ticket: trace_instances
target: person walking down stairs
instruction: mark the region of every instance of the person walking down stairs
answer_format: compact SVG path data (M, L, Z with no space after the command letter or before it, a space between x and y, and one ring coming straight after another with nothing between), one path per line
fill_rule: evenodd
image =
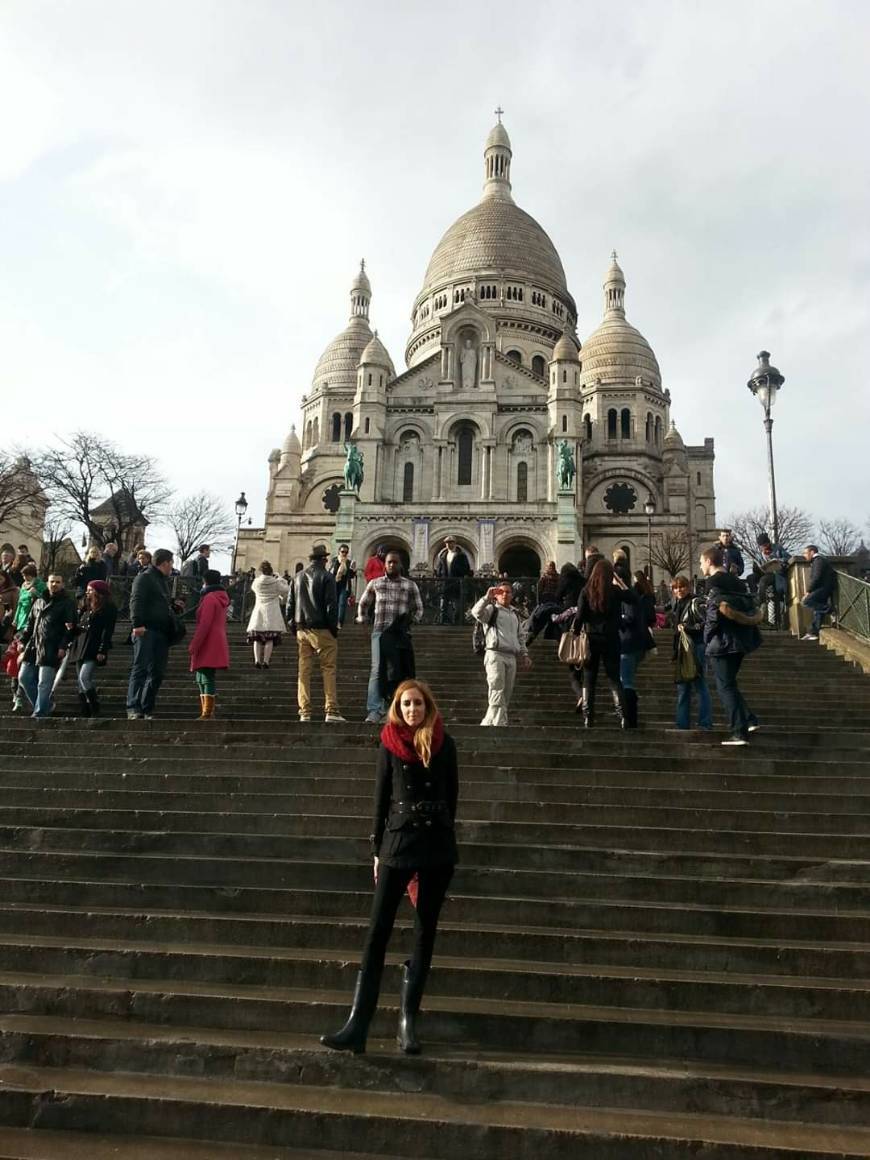
M95 579L88 582L84 596L84 611L75 630L75 635L70 650L70 661L75 664L83 717L99 716L100 708L95 678L95 669L106 665L111 647L117 616L117 607L112 599L110 586L106 580Z
M227 636L227 609L229 605L229 596L221 584L220 571L210 569L205 572L204 580L196 610L196 629L188 647L190 655L190 670L195 673L200 695L200 721L214 717L216 690L216 671L229 669L229 650Z
M414 950L403 966L397 1043L404 1054L420 1053L416 1022L432 959L440 911L458 859L454 829L458 795L458 766L455 742L446 732L432 692L424 682L409 679L399 686L390 705L378 752L373 832L370 837L374 864L375 889L368 931L349 1018L338 1032L322 1036L320 1042L329 1048L361 1054L365 1051L369 1026L376 1010L387 948L401 899L407 890L415 907Z

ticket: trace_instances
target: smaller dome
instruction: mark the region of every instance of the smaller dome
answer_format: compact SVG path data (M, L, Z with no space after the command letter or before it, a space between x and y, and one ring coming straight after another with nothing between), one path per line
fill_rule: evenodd
M283 452L285 455L292 454L301 455L301 444L296 432L295 423L291 428L283 444Z
M578 344L566 329L557 342L553 352L552 361L564 360L562 361L576 360L578 356Z
M604 285L616 283L625 286L625 277L623 272L617 261L617 252L613 250L611 256L611 264L607 272Z
M360 269L351 284L351 291L359 290L371 295L371 286L369 278L365 271L365 258L360 261Z
M670 427L664 439L664 448L673 450L684 449L684 442L673 421L671 421Z
M492 129L487 138L485 145L485 149L496 147L503 147L511 150L511 145L509 136L503 124L499 121Z
M373 336L363 351L360 357L360 365L367 364L379 366L388 369L391 375L395 373L392 361L385 347L379 338L376 330Z

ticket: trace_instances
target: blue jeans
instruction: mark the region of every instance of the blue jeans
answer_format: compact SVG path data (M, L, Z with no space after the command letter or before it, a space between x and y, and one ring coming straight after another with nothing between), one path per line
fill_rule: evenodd
M635 690L635 679L638 666L644 654L641 652L632 652L620 654L620 679L623 689L628 689Z
M802 602L804 606L813 612L813 617L811 631L814 635L819 635L824 615L831 611L831 598L822 594L812 593L808 593L803 597Z
M18 678L20 685L32 706L36 717L48 717L53 710L52 689L57 670L54 666L37 666L31 663L26 663L21 665Z
M384 702L381 693L379 676L380 662L380 643L381 631L373 631L371 635L371 665L367 693L366 709L368 714L383 712L384 708Z
M88 660L79 663L77 669L77 679L80 692L85 693L94 688L95 685L94 676L96 665L96 660Z
M338 621L339 625L343 625L345 620L348 602L350 595L350 589L346 586L338 590Z
M168 659L169 647L168 639L164 633L147 628L143 636L133 637L133 657L127 693L127 709L136 711L149 716L153 714L157 694L162 683Z
M693 690L698 694L698 726L703 729L712 729L712 708L709 690L705 677L706 661L705 649L702 639L694 642L694 654L698 669L698 675L693 681L677 682L676 727L682 729L689 729L691 725L691 704Z
M746 737L749 725L758 724L757 719L750 709L737 685L737 677L745 654L727 654L711 657L713 664L719 696L729 721L729 725L732 735Z

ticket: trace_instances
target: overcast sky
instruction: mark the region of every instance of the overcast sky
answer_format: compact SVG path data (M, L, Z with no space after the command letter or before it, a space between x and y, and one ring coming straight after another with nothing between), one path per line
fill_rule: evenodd
M627 316L651 342L672 395L672 416L687 443L715 436L718 517L767 501L762 415L745 384L763 347L786 376L774 425L780 503L802 505L818 517L846 515L867 530L870 393L867 388L870 257L868 150L870 5L863 0L558 3L380 0L308 4L259 0L0 0L0 369L6 446L39 443L76 426L98 429L127 447L153 450L179 493L209 489L232 501L244 488L261 523L269 450L283 442L322 349L347 322L349 282L364 255L373 285L372 320L401 368L411 306L439 236L481 196L483 144L499 102L512 140L514 197L549 233L562 257L584 339L601 320L602 277L614 246L627 277Z

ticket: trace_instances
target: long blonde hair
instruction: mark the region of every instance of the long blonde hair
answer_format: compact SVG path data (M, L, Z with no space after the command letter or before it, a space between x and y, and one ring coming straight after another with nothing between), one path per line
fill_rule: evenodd
M433 735L436 721L439 716L439 711L432 692L425 682L414 679L407 679L400 684L395 692L388 711L388 723L394 726L406 726L401 710L401 698L409 689L417 689L422 695L425 707L425 716L422 724L417 727L413 741L414 747L424 766L428 768L431 761Z

